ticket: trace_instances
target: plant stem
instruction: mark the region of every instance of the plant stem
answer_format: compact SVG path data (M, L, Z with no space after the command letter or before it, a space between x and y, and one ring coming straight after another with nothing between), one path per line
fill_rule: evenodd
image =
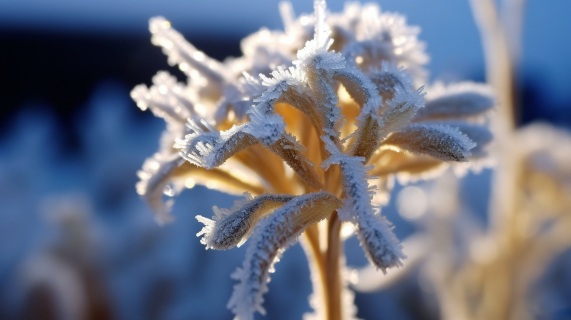
M342 320L342 300L341 302L342 284L340 263L341 245L340 232L341 226L341 222L335 212L328 222L328 246L325 255L325 276L326 280L325 285L326 307L326 320Z

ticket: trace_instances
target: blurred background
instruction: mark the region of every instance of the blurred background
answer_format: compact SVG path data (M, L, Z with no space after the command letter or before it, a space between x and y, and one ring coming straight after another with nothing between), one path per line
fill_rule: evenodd
M149 42L148 18L163 14L195 46L217 60L240 55L239 40L263 26L282 30L277 1L193 0L109 0L87 1L61 0L2 0L0 6L0 319L80 319L87 309L88 319L229 319L233 316L225 307L234 283L229 275L244 259L244 247L224 252L205 251L195 235L202 227L193 217L197 214L210 216L211 206L230 207L235 198L200 186L184 191L174 206L175 223L160 228L154 221L152 213L135 192L136 174L146 157L154 153L165 123L148 112L141 112L128 95L135 84L149 83L158 70L168 70L185 82L182 72L168 64L160 49ZM528 1L525 13L523 44L518 83L521 102L521 125L540 119L560 127L571 129L571 40L566 33L571 29L570 0ZM382 9L406 14L409 24L422 27L420 39L428 44L430 79L446 81L467 80L484 81L484 62L480 40L467 0L379 0ZM413 273L388 289L372 293L356 293L358 316L365 319L439 319L439 308L433 308L418 276ZM306 258L298 244L287 252L277 268L266 299L267 319L298 319L310 309L307 299L311 291ZM571 253L561 255L536 286L539 293L538 319L571 319ZM474 215L485 217L490 187L491 170L484 170L480 175L470 174L459 183L459 196ZM418 224L398 212L395 196L383 213L395 224L397 236L402 239L417 231ZM345 243L349 265L358 267L368 264L354 237ZM312 12L312 1L293 0L295 13ZM341 11L344 2L329 0L330 11ZM397 185L395 195L403 189Z

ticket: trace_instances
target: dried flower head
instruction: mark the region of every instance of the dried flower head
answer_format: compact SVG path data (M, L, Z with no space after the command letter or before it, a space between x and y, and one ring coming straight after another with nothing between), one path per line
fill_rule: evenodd
M214 208L214 218L197 217L205 226L199 234L207 248L229 249L250 239L246 259L233 276L238 281L228 306L241 319L252 319L254 311L264 312L262 305L270 271L282 252L304 232L322 273L336 273L339 279L339 220L354 225L364 250L371 263L384 272L391 267L401 266L405 256L388 220L382 216L375 202L386 201L393 176L404 178L427 177L451 162L463 162L485 155L484 145L492 138L482 120L495 103L487 87L471 83L436 87L426 96L422 84L426 76L423 66L428 60L422 43L417 40L418 28L407 26L403 16L383 12L375 5L348 4L341 14L326 15L325 1L316 0L314 15L303 15L296 19L288 3L281 5L286 32L262 30L242 40L244 56L221 63L209 58L189 44L162 18L151 19L152 42L162 47L171 64L176 64L189 78L188 84L182 84L164 71L156 75L151 88L141 85L132 90L132 96L142 110L148 108L167 122L167 130L162 138L160 151L143 165L137 190L156 211L159 223L170 221L169 210L171 202L163 203L162 193L173 196L185 186L191 187L198 183L233 194L247 192L246 200L237 202L230 210ZM317 222L328 220L327 243L320 243ZM334 304L334 292L343 293L340 279L335 288L327 288L330 306ZM344 318L353 317L354 308L343 307ZM335 312L328 309L330 319Z

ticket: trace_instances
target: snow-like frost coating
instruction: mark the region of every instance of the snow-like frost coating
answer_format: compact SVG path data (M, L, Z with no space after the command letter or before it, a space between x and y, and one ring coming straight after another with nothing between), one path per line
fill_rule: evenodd
M228 210L214 207L214 218L196 217L205 226L198 234L206 248L223 250L238 246L250 238L246 261L234 275L238 282L228 305L240 320L251 319L256 311L263 313L262 303L270 271L280 254L309 227L307 239L314 250L321 250L319 229L312 225L323 219L334 225L339 219L353 223L365 253L373 265L385 272L389 268L401 266L405 255L389 221L380 214L379 203L387 204L395 176L402 182L430 178L441 172L451 162L463 162L486 157L486 146L491 139L486 120L496 101L486 86L470 83L431 86L426 83L427 74L423 67L428 60L423 43L417 39L420 28L407 25L404 16L383 12L374 4L348 3L342 13L327 14L325 0L315 0L313 14L296 16L288 3L280 5L286 32L263 29L241 41L243 56L219 62L208 57L190 44L163 17L153 18L150 23L153 43L162 47L171 64L176 64L189 78L185 85L163 71L153 77L153 87L137 86L130 94L142 110L149 109L168 123L157 156L145 163L137 189L164 222L172 220L168 213L172 198L164 204L162 194L166 187L168 196L177 195L186 180L236 194L239 188L254 194ZM355 308L344 299L340 312L348 319L354 318ZM351 301L344 280L340 280L342 295ZM323 306L318 306L313 316L322 317ZM370 174L380 176L369 185ZM334 239L336 234L325 235Z

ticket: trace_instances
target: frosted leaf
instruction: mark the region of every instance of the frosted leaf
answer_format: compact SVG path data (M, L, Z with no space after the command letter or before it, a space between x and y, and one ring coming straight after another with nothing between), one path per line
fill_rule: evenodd
M191 133L185 136L184 140L178 139L173 147L180 149L180 156L191 163L209 169L220 166L232 156L248 147L261 142L270 150L280 157L305 181L311 186L319 189L320 185L317 175L312 168L313 164L302 155L304 148L290 135L281 133L285 126L279 115L263 115L255 110L256 116L252 122L237 126L225 131L219 132L211 128L205 130L189 119L188 127ZM204 126L208 125L203 121Z
M358 237L367 257L372 264L383 271L386 275L387 269L395 267L400 267L404 265L401 260L407 258L402 251L402 246L392 231L393 227L386 217L379 215L367 215L359 216L358 223Z
M380 131L379 135L383 140L390 133L399 130L409 124L411 120L424 106L424 100L423 102L424 93L422 87L415 91L411 91L395 87L395 95L394 99L388 102L388 109L380 116L383 124L379 131Z
M443 125L430 125L414 124L398 132L394 133L381 143L385 146L390 146L409 151L413 153L430 155L431 156L444 161L457 161L464 162L471 155L470 151L476 144L456 128Z
M267 146L273 144L280 139L285 132L285 124L281 115L277 114L264 114L256 109L252 109L247 113L249 114L250 122L243 127L243 131L258 139L261 143Z
M470 150L471 154L470 159L486 157L488 153L486 149L490 143L493 139L493 135L487 127L475 124L473 124L461 121L433 121L429 122L423 122L423 124L436 125L443 125L452 127L456 128L465 135L477 145Z
M368 113L375 113L381 104L381 99L374 85L368 77L356 68L345 68L340 70L335 70L333 79L340 82L355 101L358 104Z
M185 187L185 184L190 178L193 184L201 184L206 185L215 183L218 190L232 194L239 194L247 191L256 194L261 194L263 190L261 186L251 181L242 181L228 173L218 169L208 170L201 168L189 163L184 163L184 161L178 154L165 155L157 153L151 158L147 159L144 163L142 169L136 173L140 180L136 185L137 192L151 208L156 215L156 218L160 225L173 221L173 217L169 213L174 202L174 198L164 202L163 192L166 186L170 187L175 196Z
M284 134L278 141L267 147L273 152L281 158L310 186L316 189L320 189L322 186L316 173L313 167L313 163L302 155L306 148L298 142L294 137L288 134Z
M378 155L371 159L371 163L382 163L383 165L374 166L376 167L369 172L374 176L378 176L382 179L388 177L395 176L400 184L404 184L433 178L441 174L449 165L443 161L429 156L396 151L395 150L381 149Z
M405 258L398 240L392 231L393 228L389 221L379 213L378 215L371 202L374 194L374 188L370 187L367 180L374 178L368 175L368 173L372 166L366 168L363 164L365 159L361 157L352 157L342 154L331 142L326 142L326 146L332 155L321 164L325 168L332 164L338 164L341 171L343 189L345 196L343 208L338 211L339 218L344 221L350 221L358 224L358 233L361 244L365 252L371 263L385 272L388 268L401 266L402 264L400 260Z
M373 292L388 288L411 272L411 270L418 265L429 252L430 246L429 248L428 240L426 235L414 235L402 241L403 253L408 257L402 268L389 270L386 274L380 274L376 268L372 266L367 266L359 270L354 271L357 275L354 279L352 278L351 285L354 289L360 292Z
M426 72L422 67L429 59L425 52L425 44L416 38L421 28L407 25L405 16L393 13L382 13L377 4L367 4L360 7L356 6L352 8L359 17L350 28L355 35L356 41L350 43L343 49L343 53L347 60L353 62L366 72L379 68L383 62L387 61L409 69L417 83L423 81L426 76Z
M378 134L380 126L380 120L377 114L382 101L374 85L365 75L355 68L349 68L335 72L334 79L342 83L345 88L357 104L361 105L361 112L357 119L360 122L356 123L358 128L355 134L355 140L352 145L350 151L352 155L368 158L377 147L380 141Z
M326 22L326 4L324 0L314 0L315 18L315 30L313 39L307 42L303 48L297 52L297 60L292 63L300 68L308 68L318 73L331 71L345 68L345 60L342 54L328 51L334 40L330 38L331 31Z
M207 79L209 85L215 85L221 88L225 81L224 77L223 66L215 60L208 57L185 40L183 36L171 27L171 23L163 17L155 17L150 19L149 24L149 29L152 35L151 42L154 44L163 48L163 52L168 56L168 61L170 65L178 64L181 70L190 77L198 77L192 71L198 72L199 75Z
M142 169L137 173L140 179L136 186L137 193L143 197L155 213L157 222L162 225L173 221L173 217L169 213L174 200L163 202L163 188L169 183L172 174L183 160L176 155L165 157L158 153L146 160L143 165Z
M273 99L278 97L265 97L274 91L286 91L290 86L294 86L301 87L305 81L305 76L303 72L298 68L291 67L286 69L279 67L277 69L271 72L271 77L267 77L262 74L259 75L262 81L263 86L270 87L267 91L266 95L262 95L262 98L257 100L258 101Z
M391 101L395 96L397 88L408 92L414 88L412 76L402 68L397 67L395 63L391 63L383 61L381 65L381 70L373 69L368 75L371 80L376 86L380 95L383 97L384 101Z
M496 102L492 90L486 85L469 82L462 82L445 86L439 83L430 88L426 97L426 104L425 108L418 112L415 121L437 120L448 120L459 119L459 120L480 118L485 115L495 106Z
M190 93L188 93L184 84L177 83L175 78L167 72L162 71L153 77L153 86L149 89L144 85L137 85L131 92L131 98L136 102L137 106L143 110L150 109L155 116L163 118L168 121L172 121L180 123L185 123L187 119L195 113L193 104L191 101Z
M234 126L229 130L221 132L214 130L205 131L201 128L193 121L189 119L188 127L192 132L183 139L177 139L174 147L181 150L179 153L184 159L198 166L210 169L221 165L229 158L238 152L258 142L255 138L244 130L246 125Z
M416 91L409 91L402 88L395 87L395 95L393 100L388 101L386 110L378 117L375 112L367 114L364 109L357 119L359 120L357 134L350 153L355 156L362 156L368 161L372 154L379 146L382 140L390 133L398 130L407 125L419 109L423 107L423 98L422 88Z
M250 242L242 268L238 268L231 276L240 282L234 286L234 291L228 303L228 308L232 310L240 320L252 320L255 312L265 314L263 307L263 296L268 290L269 274L275 262L287 248L296 242L300 234L309 226L321 220L329 217L342 203L335 195L322 191L314 193L297 196L276 210L266 218L260 221L250 238Z
M206 245L206 249L226 250L238 245L238 246L248 238L259 220L265 217L268 212L290 201L295 196L289 195L285 195L264 194L255 198L244 201L238 201L230 210L226 209L220 209L215 206L213 208L215 215L212 220L198 215L196 219L205 225L196 236L202 236L201 243Z

